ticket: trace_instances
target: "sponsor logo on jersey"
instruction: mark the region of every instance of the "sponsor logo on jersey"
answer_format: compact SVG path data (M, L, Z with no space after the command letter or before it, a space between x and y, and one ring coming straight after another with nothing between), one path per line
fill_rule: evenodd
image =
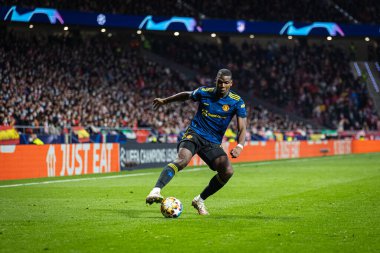
M217 114L213 114L208 111L209 110L203 109L202 110L202 115L206 117L210 117L215 118L224 119L228 118L226 116L222 116Z

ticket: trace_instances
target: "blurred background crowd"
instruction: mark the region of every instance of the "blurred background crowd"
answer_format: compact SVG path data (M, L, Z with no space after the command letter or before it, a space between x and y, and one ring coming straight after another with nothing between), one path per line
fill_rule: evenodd
M97 33L83 34L79 32L61 33L38 33L18 31L14 29L0 29L0 125L11 126L31 126L47 134L59 134L72 126L84 126L96 133L101 128L148 128L155 135L180 135L189 123L196 111L197 105L189 101L182 104L170 104L156 111L151 108L154 97L165 97L184 90L193 90L200 86L213 86L216 72L221 68L231 68L234 81L233 89L243 96L248 108L248 139L276 139L276 132L292 132L304 136L316 127L341 131L348 130L380 131L380 120L366 86L366 77L355 77L350 66L350 61L356 60L358 56L354 46L343 46L326 42L313 42L300 38L295 38L290 42L276 39L256 40L244 39L234 40L227 36L221 36L215 40L198 37L184 37L174 38L166 35L148 34L137 35L133 32L113 37ZM211 3L203 1L110 1L15 1L6 4L28 7L52 7L60 9L141 15L143 14L188 16L216 18L277 21L295 20L302 21L321 20L351 23L361 22L372 23L379 22L379 6L370 0L359 8L352 8L354 1L304 1L298 4L275 0L265 1L215 1ZM374 42L375 47L368 58L377 61L380 57L380 47ZM229 127L233 137L236 132L236 122ZM180 69L184 68L195 74L191 78ZM164 60L155 60L149 56L148 52Z

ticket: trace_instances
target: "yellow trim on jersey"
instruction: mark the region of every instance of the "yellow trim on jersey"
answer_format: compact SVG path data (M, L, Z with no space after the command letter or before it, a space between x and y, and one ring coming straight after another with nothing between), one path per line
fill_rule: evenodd
M168 166L172 168L175 172L175 174L178 173L178 167L173 163L169 163Z
M239 101L240 100L240 96L239 96L235 94L229 93L229 97L235 100Z
M209 92L214 92L214 89L216 88L203 88L200 90L204 91Z
M185 132L183 136L182 135L182 139L185 139L187 135L189 130L191 129L189 127Z
M229 95L230 96L239 97L240 99L240 96L234 93L230 92Z

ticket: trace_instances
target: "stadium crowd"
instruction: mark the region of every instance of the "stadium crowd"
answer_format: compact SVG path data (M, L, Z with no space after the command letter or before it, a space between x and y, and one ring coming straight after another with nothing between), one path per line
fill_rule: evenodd
M240 46L224 40L221 44L184 39L169 43L161 38L151 38L151 50L197 71L203 75L209 76L213 70L227 65L235 74L235 82L237 87L251 96L257 96L273 103L279 107L284 108L290 112L295 112L305 118L310 118L319 124L334 128L358 130L363 128L367 130L379 130L379 118L376 114L372 100L369 96L363 79L355 79L351 71L349 63L351 55L343 49L329 44L310 44L303 40L293 40L293 46L281 45L274 40L265 45L255 42L245 42Z
M157 115L151 108L152 98L156 96L166 96L182 89L193 89L188 85L195 85L185 81L177 72L156 63L147 60L139 54L137 41L131 41L126 47L122 43L106 41L100 38L93 38L82 41L72 38L62 38L37 36L32 38L22 38L11 33L3 33L0 43L0 80L1 84L0 105L1 124L18 125L25 125L50 127L55 132L54 128L62 129L69 126L86 125L117 127L162 127L164 120L166 128L183 127L183 121L178 117L187 117L194 108L188 107L169 106Z
M163 97L185 90L192 90L201 85L212 85L216 69L228 66L234 74L235 87L248 97L253 95L261 97L280 107L293 111L306 118L312 116L315 121L333 129L346 130L380 130L380 120L375 114L364 83L360 80L350 81L352 76L345 60L346 56L340 49L324 45L308 45L296 42L293 47L280 45L274 41L269 43L264 47L257 43L245 43L240 47L227 42L223 44L224 49L214 45L180 41L164 46L154 39L150 40L152 50L198 71L200 75L196 80L188 80L180 73L162 64L148 60L140 51L144 42L134 36L120 41L102 36L83 38L79 36L28 35L2 30L0 36L5 39L0 41L0 125L18 125L39 127L43 128L45 133L57 134L72 126L147 128L156 129L156 134L180 134L188 124L196 109L196 104L189 102L182 105L171 104L162 108L157 112L153 111L151 105L154 97ZM309 130L304 123L291 121L285 116L272 113L264 108L258 107L248 99L244 99L248 105L249 134L258 138L274 138L277 131L294 131L303 134ZM236 132L236 126L234 122L230 128Z
M154 97L163 97L185 90L193 90L201 84L205 84L203 78L198 82L186 80L181 74L169 68L144 58L139 51L140 46L138 40L131 38L128 43L107 39L103 36L88 38L82 41L79 37L33 36L23 36L18 33L1 31L1 36L6 39L0 41L0 81L1 85L0 102L0 125L32 126L43 129L45 133L54 134L60 134L64 129L74 126L87 126L116 128L120 127L157 129L156 134L179 134L188 124L196 109L196 104L190 102L180 106L173 104L163 107L157 112L153 111L151 105ZM260 130L290 130L296 126L294 122L282 116L274 114L260 107L249 107L252 135L260 135ZM236 130L236 125L232 124L231 128ZM216 74L210 71L212 77Z
M316 1L310 0L300 1L292 0L288 1L274 0L258 0L254 1L240 0L219 0L215 1L179 0L158 0L154 1L144 0L137 1L131 0L126 1L120 0L107 1L93 0L69 1L39 1L31 0L27 1L15 0L10 0L6 5L15 5L23 7L49 7L61 9L108 13L114 13L136 15L180 16L188 16L202 18L214 18L237 19L268 21L285 21L292 20L309 22L318 21L353 23L355 18L360 22L375 23L379 23L380 19L379 11L380 5L374 0L367 0L363 1L355 0L346 1L338 0L333 1L329 0ZM336 8L336 4L345 11L352 15L354 19L350 18Z

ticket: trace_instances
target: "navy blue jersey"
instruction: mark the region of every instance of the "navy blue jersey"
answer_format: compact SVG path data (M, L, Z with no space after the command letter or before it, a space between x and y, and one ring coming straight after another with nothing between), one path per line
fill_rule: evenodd
M198 110L189 127L205 139L213 143L221 143L226 130L230 122L234 115L244 118L247 116L245 105L240 96L230 90L226 96L222 98L217 97L215 88L200 87L192 92L191 97L194 100L199 102Z

